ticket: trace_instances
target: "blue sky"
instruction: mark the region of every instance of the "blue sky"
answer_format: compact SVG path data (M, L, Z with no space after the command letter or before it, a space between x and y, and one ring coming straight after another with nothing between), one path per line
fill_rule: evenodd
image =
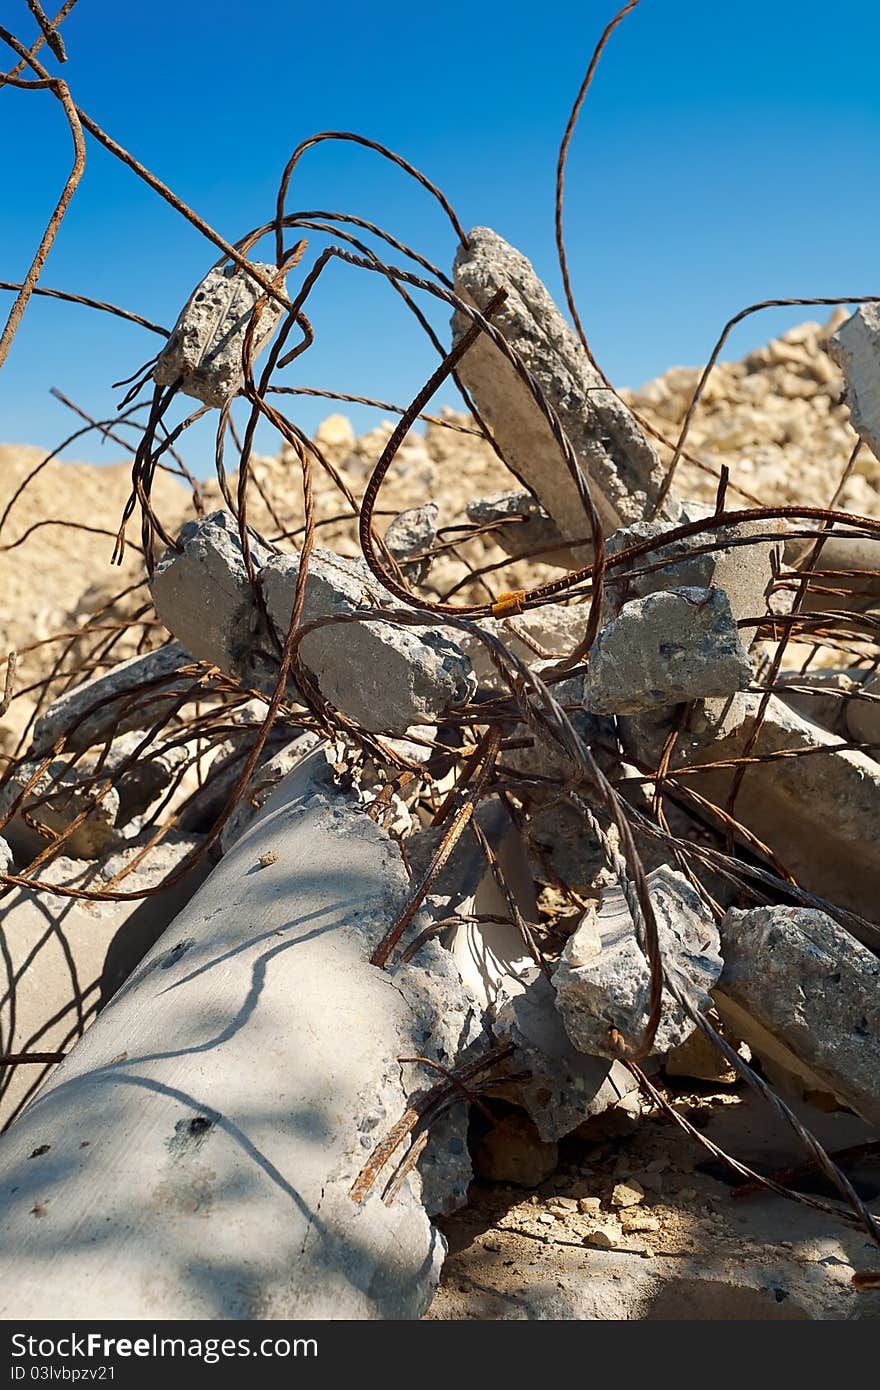
M880 11L874 0L728 0L644 0L612 38L582 116L569 159L566 223L572 274L581 314L599 360L617 385L635 385L673 365L701 362L729 314L763 297L880 293L880 110L875 77ZM299 139L324 128L353 129L395 147L442 186L466 226L490 224L530 257L555 294L561 293L553 239L554 166L560 136L593 44L615 8L613 0L561 0L545 5L507 0L305 5L288 0L154 0L122 6L107 0L82 0L63 30L71 59L63 71L79 104L231 240L271 216L279 172ZM168 326L214 257L212 247L89 138L87 172L44 271L43 284L118 302ZM109 414L118 395L109 388L155 352L152 335L87 310L45 302L32 303L0 380L0 440L53 446L74 427L71 415L47 394L55 384L92 414ZM391 292L375 277L337 265L309 301L318 342L287 374L288 383L331 387L405 403L436 365L432 350ZM0 93L4 138L0 145L0 279L20 279L69 166L70 137L58 106L48 93ZM456 246L439 208L419 187L368 151L326 144L304 156L289 205L353 212L381 223L448 270ZM727 347L734 357L811 312L778 310L749 320ZM2 0L2 22L28 41L36 33L25 0ZM200 474L210 469L210 439L194 436L187 459ZM333 406L302 400L295 417L309 431ZM107 461L120 451L85 440L72 455ZM354 413L359 429L380 417L363 409ZM324 242L314 237L305 263Z

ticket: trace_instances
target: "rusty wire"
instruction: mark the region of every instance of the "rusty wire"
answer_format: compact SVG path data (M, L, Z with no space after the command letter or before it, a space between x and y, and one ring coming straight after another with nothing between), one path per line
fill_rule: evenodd
M115 606L143 585L154 564L157 538L171 549L178 543L151 499L156 469L174 471L192 486L194 513L202 513L201 488L180 452L187 432L206 407L172 423L180 382L136 400L150 381L151 362L120 384L132 386L117 416L103 421L56 393L86 423L29 471L0 514L0 534L32 481L64 448L92 431L133 451L132 489L116 538L115 559L140 556L144 574L99 608L85 626L44 640L58 649L48 674L22 687L15 664L41 644L27 643L8 656L0 714L21 696L36 694L36 710L0 778L0 791L15 779L16 794L0 816L0 830L18 812L47 842L22 873L0 874L0 899L19 887L76 903L148 899L180 882L213 847L241 797L256 794L254 778L276 722L341 742L351 768L375 757L392 773L365 813L380 816L398 787L414 780L444 831L440 846L370 957L379 969L413 957L431 930L402 947L403 937L463 832L471 827L527 949L549 974L549 963L473 813L482 800L497 796L517 831L541 858L531 830L533 798L573 807L623 891L650 973L650 999L642 1038L622 1041L619 1052L657 1104L666 1102L638 1065L650 1052L668 993L792 1129L849 1207L848 1215L878 1241L877 1227L844 1174L774 1092L713 1030L665 967L637 836L663 843L717 916L708 881L711 872L728 877L749 902L791 901L820 907L863 939L880 942L877 926L803 889L767 845L734 816L737 791L749 768L777 760L867 746L843 739L826 748L756 752L762 717L778 680L786 645L797 638L846 649L877 640L877 619L845 610L846 580L877 571L823 571L818 567L827 535L880 538L880 521L841 510L837 504L856 457L852 455L827 506L762 504L721 470L684 451L709 376L734 325L761 309L775 306L860 304L877 296L767 300L742 310L726 323L703 371L674 444L636 416L673 453L653 508L659 514L683 457L719 479L714 513L608 556L588 478L550 402L492 320L506 293L503 285L482 312L459 298L447 274L385 229L349 212L286 211L292 175L305 151L330 139L353 142L396 165L439 204L461 246L468 240L450 200L425 174L386 146L352 132L322 132L299 143L281 176L273 218L232 241L217 232L75 103L66 84L36 57L44 43L59 63L66 56L58 29L76 0L49 20L36 0L27 0L42 33L30 49L0 25L0 38L19 60L0 83L20 92L48 91L62 108L75 149L71 169L23 280L0 283L16 296L0 340L1 367L32 295L103 311L164 338L169 332L137 312L37 282L86 165L85 131L199 231L221 257L252 277L263 291L244 337L240 402L249 412L240 436L230 407L220 413L216 437L217 487L236 520L257 610L267 620L252 548L302 538L293 608L286 633L267 628L273 672L270 688L254 693L204 663L184 663L169 676L133 684L108 718L97 763L83 771L76 730L101 712L101 700L83 712L54 744L19 757L40 713L79 677L113 668L121 643L153 644L162 631L149 606L110 621ZM674 762L675 736L670 736L656 766L619 776L606 773L606 758L620 768L623 752L586 741L554 688L584 669L601 622L606 587L664 567L679 543L705 537L688 555L756 541L732 533L744 521L766 523L766 539L806 539L809 552L779 577L775 592L794 586L791 611L750 615L759 642L777 644L759 683L761 705L749 741L736 757L691 764ZM450 603L452 595L512 561L481 562L467 549L492 527L452 527L425 558L451 552L468 573L438 600L409 580L375 529L380 489L411 426L419 419L497 444L464 391L473 424L447 420L426 410L439 390L481 334L504 356L546 421L579 497L592 559L580 568L482 602ZM462 742L426 739L432 753L456 773L454 788L441 797L428 774L328 704L301 659L302 639L327 621L446 625L483 644L502 687L449 716ZM411 403L400 407L349 392L277 383L274 377L308 351L316 335L304 309L317 281L333 265L379 275L412 313L441 362ZM41 876L127 770L171 748L184 749L182 768L144 825L142 845L102 889ZM383 605L351 616L301 623L310 560L319 527L339 520L316 515L316 469L345 501ZM369 405L401 416L358 499L341 469L282 411L280 399L307 394ZM426 1141L425 1122L461 1097L478 1105L479 1075L506 1066L512 1048L486 1050L417 1098L373 1154L351 1193L361 1201L402 1145L411 1142L384 1193L391 1201ZM559 599L583 608L583 638L539 674L480 621L492 617L516 633L515 617ZM641 0L630 0L604 28L562 136L556 179L556 241L566 298L581 344L605 388L617 393L596 363L574 301L563 234L565 168L571 140L603 52L613 32ZM303 523L290 530L255 472L252 448L259 421L269 421L300 469ZM160 885L135 890L119 887L159 842L213 788L219 800L194 849ZM69 960L77 1022L61 1049L42 1053L33 1044L0 1050L4 1089L15 1066L54 1063L95 1012ZM504 763L504 751L543 744L565 754L572 775L555 780L526 774ZM716 826L712 844L693 843L670 834L664 799L688 806ZM470 321L454 349L446 350L419 304L425 295ZM61 776L77 769L82 807L60 832L44 826L39 810L71 791ZM290 297L281 284L307 251L305 241L285 249L285 231L330 237ZM271 300L282 308L282 321L259 378L255 373L255 329ZM711 806L691 784L718 768L734 772L726 807ZM55 525L111 536L103 527L45 516L1 546L12 552ZM127 720L139 731L134 749L111 770L104 765L111 743ZM275 239L274 275L256 271L248 253L264 235ZM268 540L248 520L251 494L258 494L277 530ZM652 783L651 815L626 800L626 783ZM256 693L264 708L258 725L237 725L232 715ZM784 1195L808 1200L712 1148L739 1172ZM168 811L188 769L198 767L198 786L180 806ZM423 272L390 264L361 234L390 247ZM225 750L227 781L202 769L211 750ZM227 434L239 459L234 488L223 463ZM802 611L808 593L842 601L819 612ZM125 539L125 525L139 511L142 544ZM732 509L724 499L729 488L754 505ZM548 869L574 907L584 900ZM521 630L520 638L541 660L547 655Z

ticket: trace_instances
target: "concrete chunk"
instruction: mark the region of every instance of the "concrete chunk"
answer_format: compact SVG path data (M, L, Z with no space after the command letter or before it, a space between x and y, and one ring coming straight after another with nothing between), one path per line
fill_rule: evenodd
M185 394L220 409L234 396L243 383L242 350L255 305L266 293L253 278L234 265L212 269L196 288L182 311L153 371L153 377L157 384L167 387L182 377L180 388ZM275 299L266 299L253 336L255 358L272 336L285 310ZM277 275L277 266L254 262L254 268L270 281ZM277 287L281 294L285 294L285 281L281 280Z
M236 520L224 510L186 524L178 537L182 551L170 550L159 560L149 586L157 613L168 628L196 658L209 662L248 685L255 679L251 653L258 621L253 592L247 573ZM263 547L253 542L254 565L258 570L268 557Z
M854 427L876 457L880 460L880 303L868 303L860 306L852 316L845 321L829 341L828 351L843 371L846 381L846 397Z
M636 938L634 925L621 888L615 884L604 890L598 909L592 907L568 942L552 981L557 995L556 1004L572 1043L584 1053L614 1058L619 1055L610 1035L614 1028L632 1048L639 1044L647 1020L650 991L650 969ZM689 881L678 871L662 867L648 875L649 892L656 916L664 965L700 1010L711 1006L710 991L721 971L718 930ZM664 1010L653 1048L659 1054L683 1043L695 1027L681 1006L664 990Z
M466 504L467 518L476 525L487 526L497 523L487 535L514 559L524 554L564 568L576 568L576 563L573 554L558 526L529 491L516 491L485 499L476 499Z
M299 650L304 663L314 675L322 694L336 707L370 731L403 734L413 725L428 724L473 696L477 688L469 661L449 635L438 629L405 627L380 620L345 624L329 624L304 637ZM377 598L363 579L363 566L316 547L310 558L302 622L304 626L319 618L377 607ZM273 557L259 575L269 615L280 632L288 631L300 562L298 554Z
M527 259L489 228L477 227L457 255L454 274L456 291L465 301L483 308L501 285L509 295L493 321L520 356L559 417L592 487L595 504L606 531L644 518L657 496L663 475L656 455L625 405L603 383ZM525 385L490 341L482 335L459 364L460 375L494 434L510 466L546 510L565 540L581 539L589 530L582 504L551 431ZM453 319L453 334L457 341L471 325L460 311ZM675 513L677 505L670 496L667 515Z
M760 1057L766 1055L804 1078L806 1089L830 1091L868 1122L880 1125L880 961L823 912L793 907L766 907L748 911L728 910L720 926L724 968L714 993L719 1012Z
M632 714L706 696L719 696L746 688L753 677L748 654L742 642L724 589L681 588L653 593L625 604L618 617L601 629L591 653L585 699L588 708L598 714Z
M684 588L720 588L725 591L735 620L762 617L766 611L766 594L773 576L773 555L781 549L778 542L756 540L750 544L736 543L751 535L757 537L773 528L767 523L746 521L717 532L699 534L652 549L632 562L627 570L613 569L609 572L606 591L609 616L616 615L627 602L661 591ZM607 550L610 558L633 545L662 537L669 523L645 521L621 529L608 539ZM686 504L685 514L688 520L697 520L694 504ZM706 545L716 546L710 552L698 553Z
M436 541L439 508L436 503L430 502L422 506L409 509L398 514L389 525L383 539L390 553L400 564L404 574L411 583L421 584L427 576L431 563L430 557L424 555Z
M35 722L31 747L35 754L45 754L64 735L66 750L72 753L81 752L102 742L109 736L146 728L158 722L172 701L162 699L161 688L136 697L133 693L140 686L162 681L193 660L182 643L172 641L154 651L125 660L108 672L76 686L55 699Z
M516 1049L511 1065L512 1072L527 1071L529 1079L495 1091L524 1105L536 1126L541 1139L548 1142L562 1138L590 1118L609 1109L638 1086L630 1071L620 1063L600 1056L588 1056L572 1044L556 1006L556 998L552 985L537 967L530 968L516 981L508 981L495 1006L491 1027L499 1042L513 1042Z

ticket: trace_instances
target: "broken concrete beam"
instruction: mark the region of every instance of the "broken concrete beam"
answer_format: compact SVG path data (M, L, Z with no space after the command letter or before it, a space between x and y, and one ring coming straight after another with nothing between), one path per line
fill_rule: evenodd
M170 386L179 380L182 393L221 409L243 385L242 355L245 339L257 301L265 299L253 336L253 358L257 356L272 336L284 311L277 300L268 297L254 278L233 265L213 268L195 289L183 309L154 367L153 380L161 386ZM254 269L273 284L278 271L275 265L253 262ZM281 279L274 285L281 295L285 294L285 280Z
M2 837L0 837L0 874L12 874L16 872L14 862L14 857L7 841Z
M873 699L852 699L846 702L846 724L849 735L854 739L873 746L872 757L880 760L880 677L875 676L860 686L860 692Z
M154 651L125 660L106 673L76 686L55 699L37 720L33 730L31 749L34 754L43 755L64 735L66 752L78 753L128 731L145 729L159 722L174 701L163 696L163 683L181 667L192 662L191 654L178 642L172 641ZM157 683L157 688L136 696L137 687Z
M422 584L429 573L431 562L430 556L426 554L436 541L439 508L436 503L430 502L422 506L409 509L398 514L387 528L384 539L388 551L400 565L405 576L411 583Z
M657 547L633 560L626 569L612 568L606 577L607 614L615 617L626 603L660 591L685 588L721 588L726 593L735 621L763 617L767 609L766 595L772 579L774 553L780 550L780 543L757 539L772 528L766 522L746 521L715 532L707 532ZM660 541L669 523L644 521L621 529L608 539L607 550L610 558L633 545L653 540ZM703 509L686 502L681 520L697 520ZM706 545L717 546L709 552L698 553ZM742 538L756 537L753 543L741 544Z
M527 259L489 228L475 227L456 257L454 276L456 293L465 301L482 309L503 285L508 298L493 320L557 413L591 487L597 510L606 532L646 517L657 497L664 476L655 453L625 405L604 384ZM457 368L513 471L537 498L567 541L582 539L589 529L583 505L551 430L527 388L497 348L483 334ZM471 322L460 310L453 318L454 339L461 339ZM665 515L675 515L678 506L670 495ZM590 547L578 547L580 563Z
M591 652L585 699L588 708L598 714L633 714L707 696L720 696L747 688L753 677L748 653L741 639L724 589L681 588L657 592L631 601L600 632Z
M119 986L205 877L209 866L205 860L175 886L145 899L88 902L16 886L0 901L0 942L2 946L0 1030L6 1052L66 1051L91 1022L95 1012ZM99 891L139 853L147 836L139 837L97 865L62 856L40 869L41 880L66 887ZM196 846L197 839L171 831L119 885L120 893L158 887ZM8 1124L52 1070L52 1064L27 1064L0 1066L0 1125Z
M568 942L553 978L557 1005L571 1041L583 1053L614 1058L620 1055L611 1033L615 1030L632 1050L639 1045L647 1022L650 993L650 968L636 937L634 924L621 887L616 884L604 889L598 908L591 907ZM672 976L698 1009L705 1010L712 1004L709 993L721 970L718 930L695 890L681 872L662 867L648 875L647 882L656 917L665 973ZM694 1031L694 1024L680 1004L664 988L662 1016L652 1051L662 1054L683 1042Z
M410 1173L389 1205L382 1198L387 1169L362 1203L352 1201L351 1184L413 1095L436 1084L436 1071L398 1059L426 1055L448 1068L476 1036L475 1017L446 952L430 944L413 964L385 973L367 962L410 886L396 844L327 780L326 766L305 761L278 789L12 1129L0 1141L0 1311L9 1317L181 1319L417 1318L429 1304L446 1247L422 1206L419 1172ZM461 1107L458 1155L447 1148L444 1162L468 1163Z
M779 696L804 719L819 725L827 731L846 738L848 712L853 702L850 697L859 690L864 673L854 670L824 670L804 672L784 671L779 674L779 683L787 688Z
M253 649L260 620L242 550L236 521L228 512L220 511L187 523L178 537L179 550L169 549L157 565L150 581L151 596L159 618L198 660L208 661L246 685L256 684ZM269 558L264 548L254 541L251 549L256 570Z
M880 303L862 304L852 316L845 321L827 343L829 353L842 370L846 381L846 396L854 429L880 460Z
M799 715L777 696L769 696L753 756L786 752L792 755L749 764L741 783L734 809L735 818L770 848L803 888L872 921L876 920L880 881L880 764L862 751L839 749L840 740ZM740 693L725 701L707 701L695 707L673 750L669 774L674 781L676 767L722 763L741 757L752 733L762 697L757 693ZM645 717L621 721L622 740L637 761L656 766L669 730L668 720ZM716 807L726 807L736 768L722 765L683 775L680 780Z
M765 907L748 911L728 910L720 926L724 968L713 994L720 1014L760 1057L767 1056L803 1078L806 1089L830 1091L869 1123L880 1125L880 961L823 912L794 907Z
M485 539L493 541L513 559L524 555L566 569L576 568L576 560L573 552L556 524L529 491L514 491L489 499L476 499L466 504L466 512L469 520L479 526L493 528L485 534Z
M572 1044L556 1006L556 998L552 985L538 968L533 966L505 984L494 1005L490 1026L499 1042L513 1042L515 1049L510 1065L513 1073L525 1072L528 1079L493 1088L493 1093L515 1101L527 1110L543 1141L555 1141L576 1130L580 1124L614 1106L638 1086L629 1070L620 1063L600 1056L588 1056Z
M440 715L470 699L477 689L469 662L447 632L434 628L412 628L379 619L361 623L329 624L307 635L299 648L301 659L330 703L370 731L404 734L410 726L431 723ZM248 578L235 521L226 513L220 512L186 525L180 535L181 550L169 550L157 566L151 582L154 604L163 622L199 658L211 662L248 687L268 690L274 687L276 670L269 653L270 643ZM346 560L318 547L310 555L302 625L324 617L354 614L363 609L380 607L389 597L374 581L363 561ZM269 560L262 547L254 543L253 556L269 617L279 636L287 635L301 560L298 554L278 555Z
M61 833L89 807L106 779L103 775L92 785L83 785L82 780L88 769L72 766L62 759L54 759L40 774L4 828L4 833L17 859L26 864L42 851L51 837L42 835L26 817L44 827L54 835ZM111 785L88 812L86 817L65 842L64 848L74 859L98 859L114 839L120 802L118 790ZM0 792L0 818L7 812L37 772L41 761L19 762L13 775Z
M815 567L818 573L805 594L801 606L804 611L836 611L861 612L877 607L880 600L880 538L869 536L840 536L831 531L823 542ZM784 562L789 565L812 550L815 541L793 538L785 542Z
M470 663L448 632L439 629L406 627L389 621L373 620L364 622L327 624L306 635L299 648L301 659L316 680L323 697L370 732L405 733L411 726L433 723L446 712L468 701L477 690ZM302 625L324 617L349 614L382 605L375 593L375 584L362 562L348 561L318 547L310 555ZM299 555L283 555L272 558L261 571L260 581L269 615L279 632L288 632L300 563Z

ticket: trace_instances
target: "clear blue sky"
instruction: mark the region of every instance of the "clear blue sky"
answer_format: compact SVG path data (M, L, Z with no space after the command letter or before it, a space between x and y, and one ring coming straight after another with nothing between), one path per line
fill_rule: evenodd
M644 0L612 38L582 116L569 161L566 223L572 272L581 313L598 358L616 384L633 386L673 365L702 361L728 315L763 297L880 293L880 105L876 77L880 14L876 0ZM279 172L299 139L323 128L356 129L398 149L442 185L466 225L490 224L525 252L558 295L553 232L554 165L563 125L593 44L615 8L614 0L557 0L545 5L506 0L305 4L284 0L147 0L125 4L82 0L63 30L71 59L63 71L79 104L232 240L271 216ZM118 302L168 326L215 255L206 242L89 138L87 173L44 271L44 284ZM57 384L91 413L109 413L116 397L109 387L156 351L152 336L86 309L34 301L0 379L0 439L52 446L73 428L72 417L47 394ZM286 377L291 384L326 386L406 402L429 374L437 359L394 295L374 277L340 266L330 271L309 304L319 341ZM53 97L7 89L0 93L1 144L0 279L19 279L67 172L71 141ZM377 220L448 270L455 250L452 232L428 195L376 156L351 146L325 145L304 156L289 206L337 209ZM811 312L795 311L753 317L729 344L734 357ZM24 0L0 0L3 23L28 40L37 32ZM303 400L295 417L309 430L333 407ZM202 473L210 466L209 441L195 438L188 460ZM110 459L120 451L85 442L73 456ZM359 410L358 428L379 417Z

